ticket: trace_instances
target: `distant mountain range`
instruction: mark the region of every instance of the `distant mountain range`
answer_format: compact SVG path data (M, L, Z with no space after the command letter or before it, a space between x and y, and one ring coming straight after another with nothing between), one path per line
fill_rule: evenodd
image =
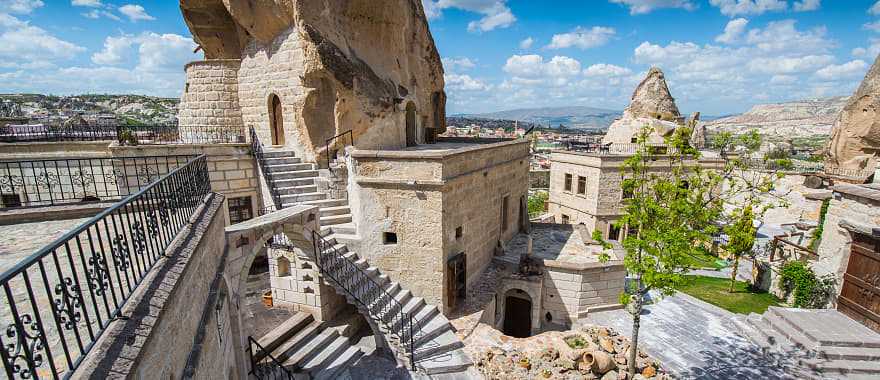
M68 96L60 96L36 94L0 94L0 117L26 117L33 121L51 118L63 119L78 115L102 113L115 115L121 124L174 124L176 121L179 99L173 98L165 98L137 95L113 95L91 94Z
M747 112L740 115L732 116L710 121L705 123L707 130L711 132L728 131L736 133L755 129L763 135L785 139L791 138L829 136L833 125L849 97L834 97L832 98L816 99L757 105Z
M480 119L507 120L515 120L537 124L543 126L556 127L561 124L568 128L591 129L607 129L613 121L621 116L622 111L590 107L582 106L572 106L568 107L555 107L518 109L488 113L478 114L456 115L462 117Z

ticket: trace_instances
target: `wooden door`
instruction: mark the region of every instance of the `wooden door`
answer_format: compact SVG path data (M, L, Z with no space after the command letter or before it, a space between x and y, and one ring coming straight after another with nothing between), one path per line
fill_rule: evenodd
M838 299L838 310L857 321L874 330L880 332L880 247L878 247L878 240L866 235L854 234L851 253L846 272L844 275L841 293Z
M284 145L283 113L282 106L280 100L277 96L273 96L271 107L272 118L271 122L272 126L272 145Z
M466 255L462 252L449 260L447 264L447 282L446 286L447 298L447 305L450 309L454 309L459 303L459 302L464 300L466 296L466 281L467 277L466 272Z

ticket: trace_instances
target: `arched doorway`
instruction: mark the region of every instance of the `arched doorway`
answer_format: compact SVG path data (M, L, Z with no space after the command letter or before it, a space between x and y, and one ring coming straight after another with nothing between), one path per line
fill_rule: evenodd
M269 109L270 129L272 145L284 145L283 113L282 105L279 97L271 93L269 101Z
M416 108L414 102L408 102L406 109L406 128L405 132L406 136L406 146L409 147L417 145L416 128Z
M522 290L518 289L512 289L505 294L503 329L504 334L512 337L523 338L531 336L532 318L532 304L530 296Z

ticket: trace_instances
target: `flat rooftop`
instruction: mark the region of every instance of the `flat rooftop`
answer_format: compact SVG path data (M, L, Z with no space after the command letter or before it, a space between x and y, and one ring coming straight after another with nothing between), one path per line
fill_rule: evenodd
M415 146L391 149L371 150L363 150L359 149L352 152L352 156L358 158L405 158L424 159L439 158L486 149L492 149L519 144L528 144L528 140L522 139L511 140L493 139L457 138L444 138L433 144L420 144Z
M532 237L533 256L544 261L544 265L549 266L564 267L572 269L584 269L592 267L618 264L614 262L622 259L623 255L619 248L615 247L608 251L610 258L608 262L602 264L599 259L601 254L604 250L602 246L592 240L585 226L578 225L558 224L532 223L530 234L521 233L516 235L507 246L503 260L513 263L518 263L521 256L527 253L528 237Z

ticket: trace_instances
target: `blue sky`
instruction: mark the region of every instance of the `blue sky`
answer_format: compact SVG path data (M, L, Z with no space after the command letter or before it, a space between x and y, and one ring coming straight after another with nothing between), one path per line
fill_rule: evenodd
M524 107L581 105L622 110L639 80L652 64L663 68L673 93L683 111L717 115L746 111L752 104L851 94L880 51L880 0L422 0L439 50L444 58L450 113L477 113ZM111 0L0 0L0 92L35 92L63 94L90 92L178 96L183 86L182 66L189 61L199 59L175 1Z

